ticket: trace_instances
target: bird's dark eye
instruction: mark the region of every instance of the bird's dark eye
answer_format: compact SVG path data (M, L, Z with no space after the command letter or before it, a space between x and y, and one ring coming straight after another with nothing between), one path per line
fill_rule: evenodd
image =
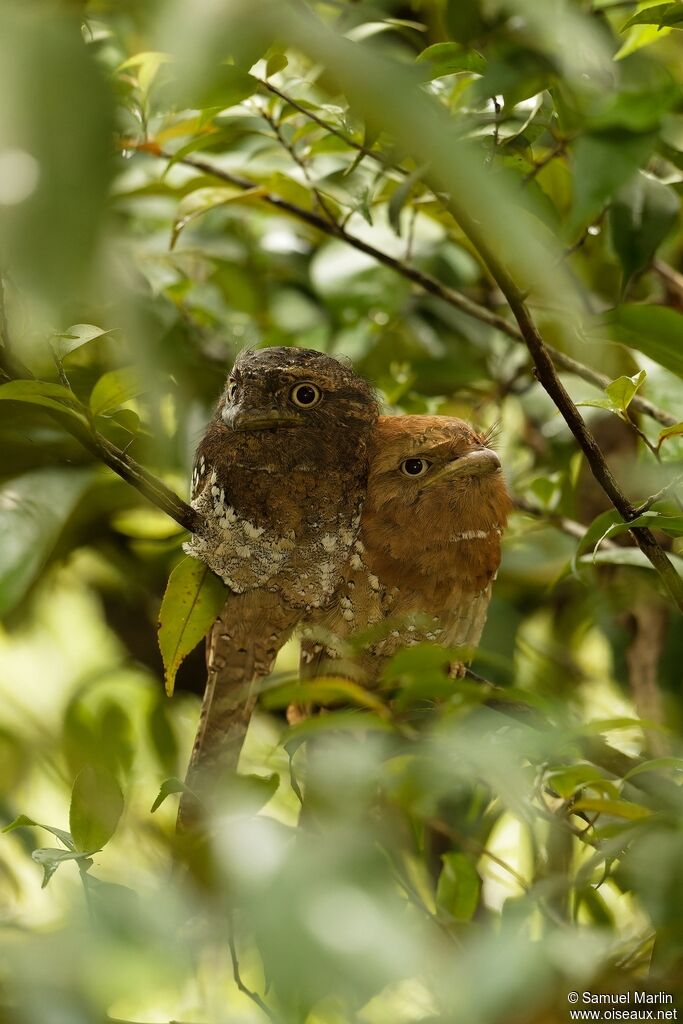
M317 405L321 401L323 396L321 391L315 384L308 382L304 382L294 386L290 392L290 400L297 406L301 408L311 408Z
M431 466L430 462L421 458L410 458L402 461L400 468L402 473L407 476L413 478L419 477L425 474Z
M236 395L238 390L238 386L236 382L231 381L228 386L227 393L228 401L232 402Z

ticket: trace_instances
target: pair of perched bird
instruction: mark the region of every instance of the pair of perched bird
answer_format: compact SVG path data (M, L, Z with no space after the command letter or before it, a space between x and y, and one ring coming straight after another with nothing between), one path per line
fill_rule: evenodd
M255 699L248 686L269 673L279 649L298 627L303 630L303 661L308 675L321 673L325 659L338 657L345 641L375 625L389 623L380 638L366 644L358 662L368 680L378 677L383 662L402 646L427 638L445 646L477 646L500 559L500 540L511 504L497 457L482 437L460 419L435 416L381 416L372 388L346 365L320 352L290 347L245 351L238 356L214 415L196 452L191 499L205 526L185 547L226 581L230 593L207 641L207 686L188 776L188 787L201 797L222 766L235 766Z

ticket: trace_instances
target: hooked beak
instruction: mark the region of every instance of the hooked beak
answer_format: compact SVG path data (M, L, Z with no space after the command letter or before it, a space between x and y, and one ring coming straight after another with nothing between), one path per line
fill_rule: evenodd
M295 415L287 416L276 410L266 411L259 409L248 409L226 409L222 412L221 417L225 425L236 431L242 432L249 431L256 431L295 426L300 421Z
M439 482L455 480L468 477L472 478L482 478L499 471L501 467L500 460L496 452L488 448L480 448L450 462L426 478L423 487L430 487Z

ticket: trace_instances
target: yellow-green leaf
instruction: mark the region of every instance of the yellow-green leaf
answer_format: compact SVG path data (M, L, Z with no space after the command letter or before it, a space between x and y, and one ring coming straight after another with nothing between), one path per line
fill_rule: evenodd
M183 660L205 636L221 609L226 598L227 589L223 583L204 563L192 558L186 558L175 567L169 579L160 610L159 621L158 642L164 665L166 690L170 697L173 693L176 673Z
M197 189L183 198L179 204L172 230L170 248L174 247L182 230L191 222L209 211L232 202L259 197L265 193L264 186L258 186L247 189L227 185Z

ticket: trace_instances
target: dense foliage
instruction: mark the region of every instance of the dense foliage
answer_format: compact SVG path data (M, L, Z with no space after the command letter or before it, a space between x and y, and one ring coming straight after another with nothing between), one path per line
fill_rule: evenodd
M683 991L683 699L680 688L683 641L676 595L683 517L675 492L681 457L683 98L683 4L600 0L323 0L309 3L5 2L0 11L0 613L0 817L13 827L0 843L0 1022L90 1024L108 1021L447 1022L566 1021L568 991ZM156 624L167 579L182 558L183 529L159 508L169 496L148 479L156 505L108 467L142 467L186 498L192 454L236 352L244 345L302 345L344 356L377 385L388 410L458 414L485 428L499 421L498 448L516 504L489 619L471 679L444 681L441 651L419 646L396 657L378 693L337 681L306 695L329 706L327 713L289 727L283 711L296 691L297 644L286 647L264 691L237 777L222 780L211 840L198 847L177 842L173 817L205 679L198 625L183 628L182 599L167 606L171 673L188 650L168 700ZM530 357L526 308L597 441L591 469L611 468L637 522L654 530L657 571L594 475ZM303 790L314 812L297 823Z

